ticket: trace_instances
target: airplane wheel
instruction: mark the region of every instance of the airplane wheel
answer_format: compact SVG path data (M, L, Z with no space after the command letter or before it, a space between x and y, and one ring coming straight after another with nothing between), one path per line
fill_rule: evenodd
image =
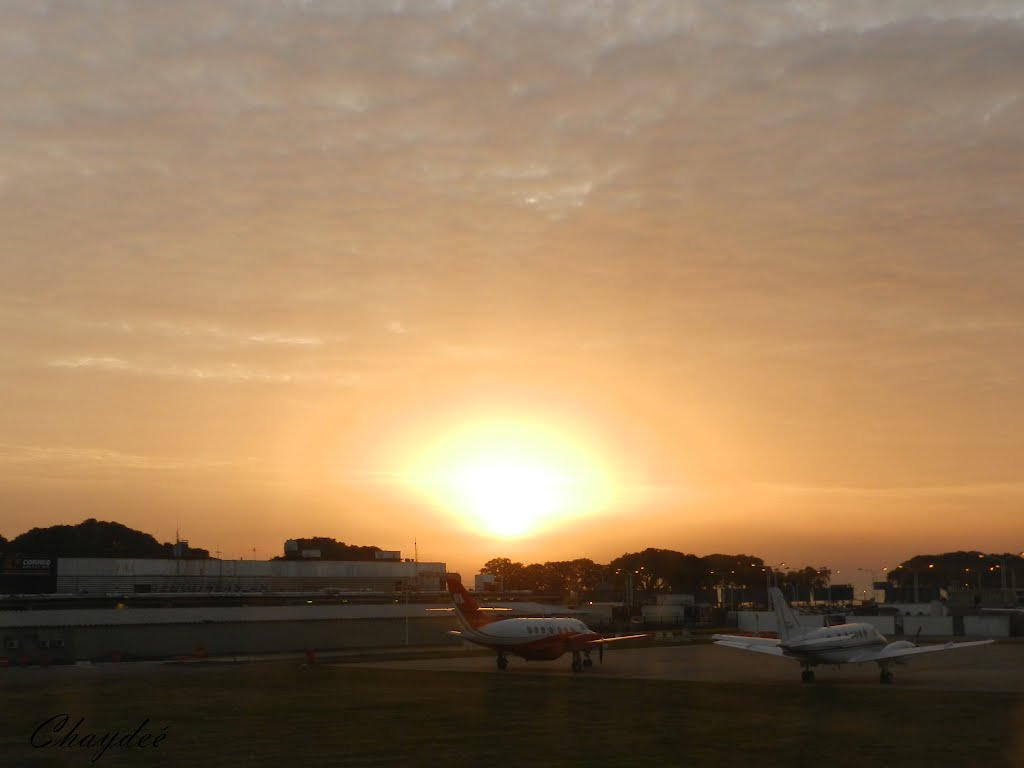
M586 668L591 668L593 665L593 661L588 657L586 657L583 661L583 666Z
M893 681L893 676L892 672L886 669L882 669L880 672L880 682L883 684L889 684Z
M581 672L583 668L583 663L578 658L574 658L572 662L572 671L576 673Z
M497 659L497 666L499 670L505 670L508 665L507 659L503 656L499 656Z
M815 677L813 671L809 669L805 669L802 673L801 678L803 683L810 683L814 681Z

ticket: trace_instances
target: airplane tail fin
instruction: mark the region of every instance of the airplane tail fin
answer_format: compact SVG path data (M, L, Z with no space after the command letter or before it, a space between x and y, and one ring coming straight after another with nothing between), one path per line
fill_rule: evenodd
M778 627L778 638L784 643L788 640L805 633L806 629L801 626L794 611L786 601L781 590L776 587L771 587L770 593Z
M466 589L459 579L449 576L446 580L447 589L451 596L455 611L461 623L467 624L471 627L475 628L487 623L491 620L487 613L482 609L474 598Z

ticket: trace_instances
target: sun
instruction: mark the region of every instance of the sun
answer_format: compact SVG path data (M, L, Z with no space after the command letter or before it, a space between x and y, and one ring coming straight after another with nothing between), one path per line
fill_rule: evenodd
M442 438L421 455L412 474L414 485L437 505L454 513L465 526L497 538L508 539L521 538L599 510L610 502L610 482L599 461L568 437L540 424L517 421L476 423Z

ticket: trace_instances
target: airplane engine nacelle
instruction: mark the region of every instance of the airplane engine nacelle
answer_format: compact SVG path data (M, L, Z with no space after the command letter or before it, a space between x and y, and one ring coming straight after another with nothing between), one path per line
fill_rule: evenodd
M885 649L900 650L916 647L914 643L909 641L902 640L900 641L895 641L887 645ZM909 664L909 657L905 658L898 658L891 662L902 666Z
M896 641L891 643L886 646L887 650L901 650L915 647L913 642L902 640L900 641Z

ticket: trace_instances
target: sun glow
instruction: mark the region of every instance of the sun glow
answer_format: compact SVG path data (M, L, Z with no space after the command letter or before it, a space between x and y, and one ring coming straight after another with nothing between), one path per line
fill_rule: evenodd
M459 516L467 527L501 538L510 539L519 538L600 510L611 501L610 483L606 473L595 459L565 437L539 425L518 423L479 424L445 438L422 455L413 474L414 485L435 503Z

